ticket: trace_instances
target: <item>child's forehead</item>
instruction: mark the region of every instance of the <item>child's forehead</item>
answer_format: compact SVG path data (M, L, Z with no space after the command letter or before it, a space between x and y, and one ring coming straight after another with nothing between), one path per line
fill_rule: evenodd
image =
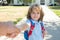
M34 7L33 6L32 11L35 11L40 12L40 7Z
M40 7L33 7L32 10L35 10L40 11Z

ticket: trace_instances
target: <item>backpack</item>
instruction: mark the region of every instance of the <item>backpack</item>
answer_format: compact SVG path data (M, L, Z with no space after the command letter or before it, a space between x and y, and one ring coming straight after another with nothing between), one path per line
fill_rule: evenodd
M29 32L27 31L29 30L25 30L24 33L24 38L27 40L28 40L29 36L31 35L33 30L34 30L35 26L35 25L30 19L31 24ZM44 37L43 31L45 31L43 24L43 22L39 23L41 24L42 35L44 39Z

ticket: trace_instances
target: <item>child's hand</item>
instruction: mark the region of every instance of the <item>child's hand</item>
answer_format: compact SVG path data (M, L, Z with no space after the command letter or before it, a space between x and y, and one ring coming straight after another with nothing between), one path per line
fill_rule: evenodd
M44 37L47 35L47 31L45 30L43 34L43 38Z
M46 31L44 31L44 34L47 35L49 33Z

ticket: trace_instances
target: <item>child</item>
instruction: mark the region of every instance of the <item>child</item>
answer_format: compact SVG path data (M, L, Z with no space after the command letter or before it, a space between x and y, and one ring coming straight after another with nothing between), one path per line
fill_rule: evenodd
M20 31L22 31L22 30L28 30L28 32L25 31L28 34L24 34L25 36L24 37L26 38L26 40L43 40L43 38L45 34L45 29L43 25L43 16L44 16L42 9L39 5L35 4L35 5L33 5L29 8L29 10L28 10L27 19L25 23L21 25L22 27L20 27ZM17 27L20 26L20 25L16 25ZM42 32L43 32L43 35ZM27 36L28 36L28 37ZM27 37L27 38L26 37Z

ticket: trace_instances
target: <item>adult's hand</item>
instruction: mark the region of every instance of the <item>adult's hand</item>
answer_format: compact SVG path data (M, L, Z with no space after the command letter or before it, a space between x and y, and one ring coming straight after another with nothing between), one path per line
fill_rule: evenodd
M0 22L0 36L5 36L13 38L17 36L19 33L20 32L18 28L16 28L12 22Z

